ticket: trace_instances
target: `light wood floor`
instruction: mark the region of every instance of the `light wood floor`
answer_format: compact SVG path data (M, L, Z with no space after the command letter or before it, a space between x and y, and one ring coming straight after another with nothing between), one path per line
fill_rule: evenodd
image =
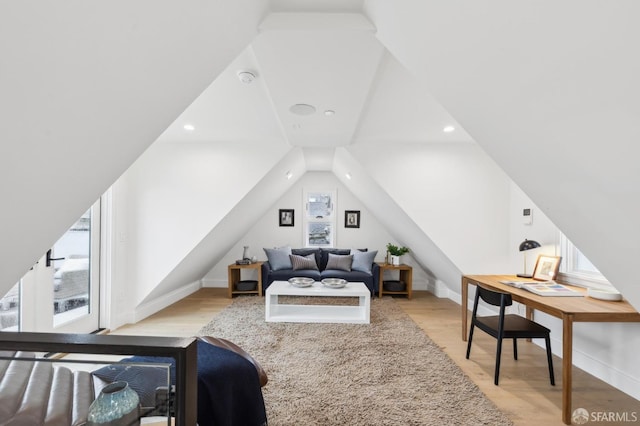
M556 387L550 386L545 353L543 349L531 343L521 342L518 347L518 361L514 361L511 344L504 345L499 387L492 384L495 359L495 340L481 332L475 334L470 360L465 359L466 343L461 340L460 306L447 299L439 299L427 292L417 291L411 301L404 298L395 298L402 308L460 367L483 392L491 400L518 426L561 425L561 398L562 374L560 358L554 357ZM230 303L225 289L202 289L177 303L136 324L123 326L111 334L173 336L192 336L218 312ZM573 408L583 407L589 411L640 412L640 402L579 369L574 367Z

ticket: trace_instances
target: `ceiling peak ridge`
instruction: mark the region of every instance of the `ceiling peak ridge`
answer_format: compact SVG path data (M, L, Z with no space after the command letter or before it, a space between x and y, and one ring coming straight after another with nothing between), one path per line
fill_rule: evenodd
M376 33L377 29L373 24L363 13L357 12L272 12L266 16L262 22L258 25L258 32L273 31L359 31Z

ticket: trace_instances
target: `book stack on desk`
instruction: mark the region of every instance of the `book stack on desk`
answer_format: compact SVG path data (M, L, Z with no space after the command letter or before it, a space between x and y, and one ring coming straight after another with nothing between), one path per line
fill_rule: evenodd
M582 297L583 293L574 290L561 284L557 283L554 281L534 282L528 281L522 281L502 280L501 283L518 288L520 288L541 296L547 296Z

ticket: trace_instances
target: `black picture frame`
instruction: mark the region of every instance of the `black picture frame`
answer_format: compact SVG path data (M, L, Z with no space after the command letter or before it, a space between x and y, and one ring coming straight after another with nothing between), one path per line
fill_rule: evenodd
M294 225L294 209L279 209L279 216L278 214L279 222L279 226L293 227Z
M345 228L359 228L360 226L360 211L354 210L346 210L345 213L345 225L344 223Z

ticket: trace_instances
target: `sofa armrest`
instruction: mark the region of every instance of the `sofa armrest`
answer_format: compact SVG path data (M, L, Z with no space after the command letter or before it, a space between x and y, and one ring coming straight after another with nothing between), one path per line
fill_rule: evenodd
M271 279L271 275L272 269L270 264L268 261L264 261L266 262L263 262L261 267L262 277L262 284L263 292L267 290L265 289L270 285L273 280Z
M198 339L205 342L218 347L232 351L241 356L250 362L255 368L258 374L260 385L262 387L266 385L268 381L268 377L265 371L258 362L249 354L240 347L234 343L228 340L222 338L218 338L211 336L199 336Z
M372 265L373 286L373 292L375 296L375 293L379 292L380 274L380 267L378 263L374 262Z

